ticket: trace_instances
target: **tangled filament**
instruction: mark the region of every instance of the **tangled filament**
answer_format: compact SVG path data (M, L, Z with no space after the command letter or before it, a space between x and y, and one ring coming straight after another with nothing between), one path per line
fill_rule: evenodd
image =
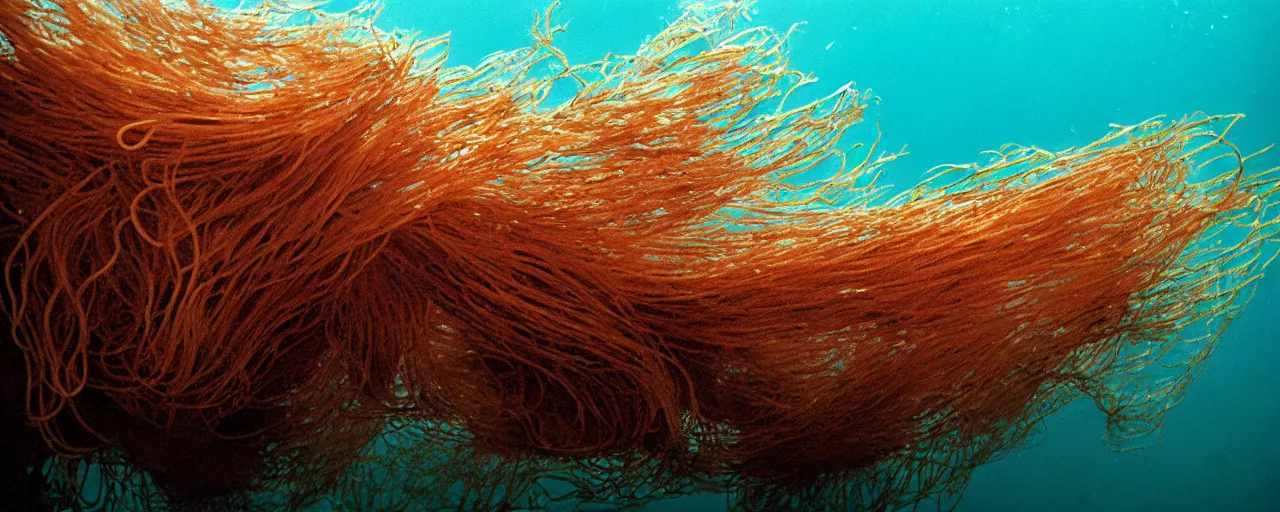
M762 28L739 29L744 3L695 7L632 55L576 66L552 45L550 11L534 25L535 46L492 56L474 68L443 68L443 39L417 40L373 28L368 10L339 15L270 3L252 12L146 0L62 5L2 0L0 18L7 58L0 65L0 237L5 249L4 316L13 338L5 359L25 376L15 400L54 458L41 467L58 505L149 509L193 502L231 507L299 508L323 499L353 509L546 507L560 502L631 504L698 492L729 492L741 508L884 508L956 492L972 468L1025 440L1040 419L1083 392L1110 416L1108 442L1120 448L1155 431L1275 252L1274 176L1244 171L1247 158L1223 137L1240 116L1201 116L1122 127L1089 146L1058 152L1008 146L983 165L945 167L915 189L885 199L874 180L893 153L851 159L836 144L861 117L868 96L849 87L798 107L788 97L810 78L785 66L784 36ZM571 100L551 102L552 86L576 86ZM837 165L825 178L807 182L801 175Z

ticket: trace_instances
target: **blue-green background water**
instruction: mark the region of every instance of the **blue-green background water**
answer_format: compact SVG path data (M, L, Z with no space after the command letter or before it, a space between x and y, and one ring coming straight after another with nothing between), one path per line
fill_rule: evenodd
M822 78L809 92L820 96L851 79L882 98L857 136L866 137L881 123L886 149L907 145L910 154L891 164L888 181L899 187L909 186L934 164L976 161L980 151L1011 142L1056 149L1087 143L1107 133L1109 123L1134 124L1157 114L1244 113L1248 116L1234 131L1234 140L1246 153L1280 141L1280 0L758 0L754 23L781 29L807 22L791 41L792 66ZM1047 420L1047 432L1039 446L985 466L976 472L958 510L1138 511L1143 510L1280 510L1280 268L1272 267L1248 309L1225 335L1201 378L1190 387L1184 401L1167 415L1162 439L1144 451L1115 454L1103 446L1104 416L1089 402L1076 402ZM533 14L546 8L550 0L389 0L378 24L382 26L418 29L426 35L453 32L450 64L474 64L490 52L529 45ZM569 22L569 32L557 36L557 43L576 63L594 60L609 52L629 54L681 12L678 0L564 0L556 19ZM700 496L653 505L652 510L724 508L722 499ZM1255 162L1255 171L1280 163L1279 150ZM331 2L333 10L351 6L353 2Z

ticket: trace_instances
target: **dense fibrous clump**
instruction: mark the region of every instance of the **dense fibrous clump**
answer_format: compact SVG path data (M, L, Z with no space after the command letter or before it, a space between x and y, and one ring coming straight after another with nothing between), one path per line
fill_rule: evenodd
M1090 146L1058 152L1009 146L982 165L942 167L927 183L891 198L881 195L874 178L894 155L871 148L847 155L836 146L870 97L846 87L804 106L788 96L811 78L787 68L782 34L740 26L743 3L695 7L632 55L574 66L550 42L558 27L539 17L532 48L491 56L476 68L443 68L443 41L378 31L365 10L339 15L269 3L250 12L147 0L57 4L3 0L0 27L6 43L0 69L0 241L4 245L5 405L29 426L22 464L35 465L46 504L126 508L302 508L323 500L344 509L529 508L599 502L626 505L700 492L724 492L741 509L881 508L957 494L972 468L1024 442L1042 417L1083 393L1110 417L1108 441L1119 448L1156 430L1273 254L1275 181L1268 172L1245 173L1246 158L1222 137L1238 118L1202 116L1123 127ZM552 98L553 84L573 86L572 98Z

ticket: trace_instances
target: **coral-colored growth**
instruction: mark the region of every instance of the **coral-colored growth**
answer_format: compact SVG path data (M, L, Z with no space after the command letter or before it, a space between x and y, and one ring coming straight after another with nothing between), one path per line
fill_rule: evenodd
M542 506L561 500L641 501L692 492L732 491L742 506L880 507L951 492L973 467L1022 441L1040 418L1083 391L1111 415L1115 442L1150 431L1194 374L1239 294L1268 262L1273 179L1243 173L1244 158L1219 136L1237 117L1201 117L1120 129L1092 146L1057 153L1011 147L987 165L953 168L917 189L883 201L871 182L891 154L843 167L831 178L797 185L798 173L845 157L835 143L861 117L863 96L846 87L820 101L795 108L777 99L807 79L786 67L779 36L764 29L734 30L742 4L694 8L634 56L574 67L549 43L557 27L539 21L536 47L494 57L477 68L441 68L438 39L417 46L362 24L360 13L334 17L276 7L249 14L139 0L61 9L5 0L0 25L11 50L0 67L0 191L7 290L3 305L26 377L26 416L53 452L102 463L108 499L136 506L189 499L237 506L296 506L322 498L365 508L379 498L426 507ZM578 95L561 105L542 104L554 81L576 82ZM1188 173L1215 157L1233 164L1217 177L1193 183ZM540 477L579 485L576 495L554 495ZM74 503L76 473L50 475ZM530 74L548 61L565 65L554 77Z

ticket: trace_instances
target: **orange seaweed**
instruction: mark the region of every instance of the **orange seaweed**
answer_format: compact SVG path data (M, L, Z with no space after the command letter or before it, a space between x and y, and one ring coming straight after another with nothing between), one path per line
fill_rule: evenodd
M54 5L5 0L0 15L8 52L0 70L0 169L6 285L3 304L23 382L24 415L54 457L44 467L59 506L85 506L87 487L113 506L144 509L194 503L229 507L298 508L321 499L353 508L541 508L557 502L631 504L696 492L729 492L740 508L883 508L957 492L972 468L1024 441L1040 419L1080 393L1092 397L1110 418L1109 440L1119 447L1156 429L1274 253L1273 172L1245 173L1246 158L1223 137L1241 116L1201 116L1122 127L1090 146L1058 152L1009 146L983 165L946 167L918 188L885 200L873 180L893 157L872 146L852 165L837 142L861 118L867 96L847 86L816 102L794 107L786 97L809 78L786 67L784 36L762 28L737 28L744 3L694 7L633 55L573 66L551 43L550 11L534 25L535 47L493 56L475 68L444 68L441 39L415 40L375 29L367 11L340 15L270 3L254 12L146 0ZM553 83L576 83L578 94L560 105L544 102ZM843 161L828 178L797 184L800 172Z

